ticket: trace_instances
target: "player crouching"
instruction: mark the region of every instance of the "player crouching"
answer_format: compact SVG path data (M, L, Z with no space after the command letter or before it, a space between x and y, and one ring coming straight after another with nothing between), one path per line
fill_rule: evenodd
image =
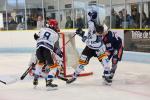
M109 60L111 60L112 61L111 74L110 78L113 79L115 73L117 68L118 61L121 61L123 52L123 49L122 40L117 34L110 31L106 31L108 32L103 32L103 41L106 47L106 53L108 56ZM107 26L105 24L104 26L105 30L107 30Z
M36 56L38 60L38 61L35 68L34 76L33 85L37 86L38 84L38 78L39 78L42 71L42 69L46 63L47 66L46 67L50 70L48 74L48 77L46 77L46 87L51 90L51 89L55 89L57 88L57 84L53 84L52 82L55 77L58 67L58 65L54 63L52 56L52 55L54 48L55 43L58 41L59 37L57 31L58 33L58 22L56 20L52 19L51 18L48 22L48 23L47 27L40 29L40 32L36 35L33 37L37 38Z

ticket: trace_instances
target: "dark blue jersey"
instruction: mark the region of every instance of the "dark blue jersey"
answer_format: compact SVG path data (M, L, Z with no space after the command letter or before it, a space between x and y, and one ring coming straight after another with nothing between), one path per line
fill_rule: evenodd
M114 33L110 31L108 31L108 35L107 33L103 38L103 41L106 46L106 50L109 51L120 50L118 49L122 48L122 39L119 37Z

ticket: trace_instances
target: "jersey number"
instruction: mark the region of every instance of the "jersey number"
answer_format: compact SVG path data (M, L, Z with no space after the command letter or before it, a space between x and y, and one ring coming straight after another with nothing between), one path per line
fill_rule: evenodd
M43 38L46 38L48 40L51 34L52 33L46 32L45 31Z

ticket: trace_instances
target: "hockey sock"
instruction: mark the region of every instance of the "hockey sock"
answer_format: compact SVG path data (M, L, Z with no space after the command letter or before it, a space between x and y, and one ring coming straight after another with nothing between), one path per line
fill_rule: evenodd
M80 72L84 70L84 66L83 65L79 65L76 69L73 75L73 78L76 78L80 73Z
M35 69L35 73L36 75L40 75L42 70L42 66L38 65L37 65Z
M117 68L117 64L112 64L111 73L115 73L115 72Z

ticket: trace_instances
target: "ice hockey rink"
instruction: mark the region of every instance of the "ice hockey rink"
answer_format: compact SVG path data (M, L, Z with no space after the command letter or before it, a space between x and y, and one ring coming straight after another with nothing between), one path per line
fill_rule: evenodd
M95 58L91 59L90 63L89 64L85 69L94 73L92 76L82 77L78 78L73 84L67 85L64 81L56 79L54 82L58 84L58 90L50 91L46 91L44 79L40 79L37 89L33 89L32 80L32 78L28 76L22 81L20 80L13 84L7 85L0 83L0 100L150 100L150 56L149 54L145 54L125 52L124 56L123 57L123 61L118 64L118 68L112 84L111 86L107 86L103 84L103 81L101 76L103 71L103 69L100 63ZM27 69L28 63L30 59L31 54L29 53L0 53L0 79L7 80L13 78L18 77Z

